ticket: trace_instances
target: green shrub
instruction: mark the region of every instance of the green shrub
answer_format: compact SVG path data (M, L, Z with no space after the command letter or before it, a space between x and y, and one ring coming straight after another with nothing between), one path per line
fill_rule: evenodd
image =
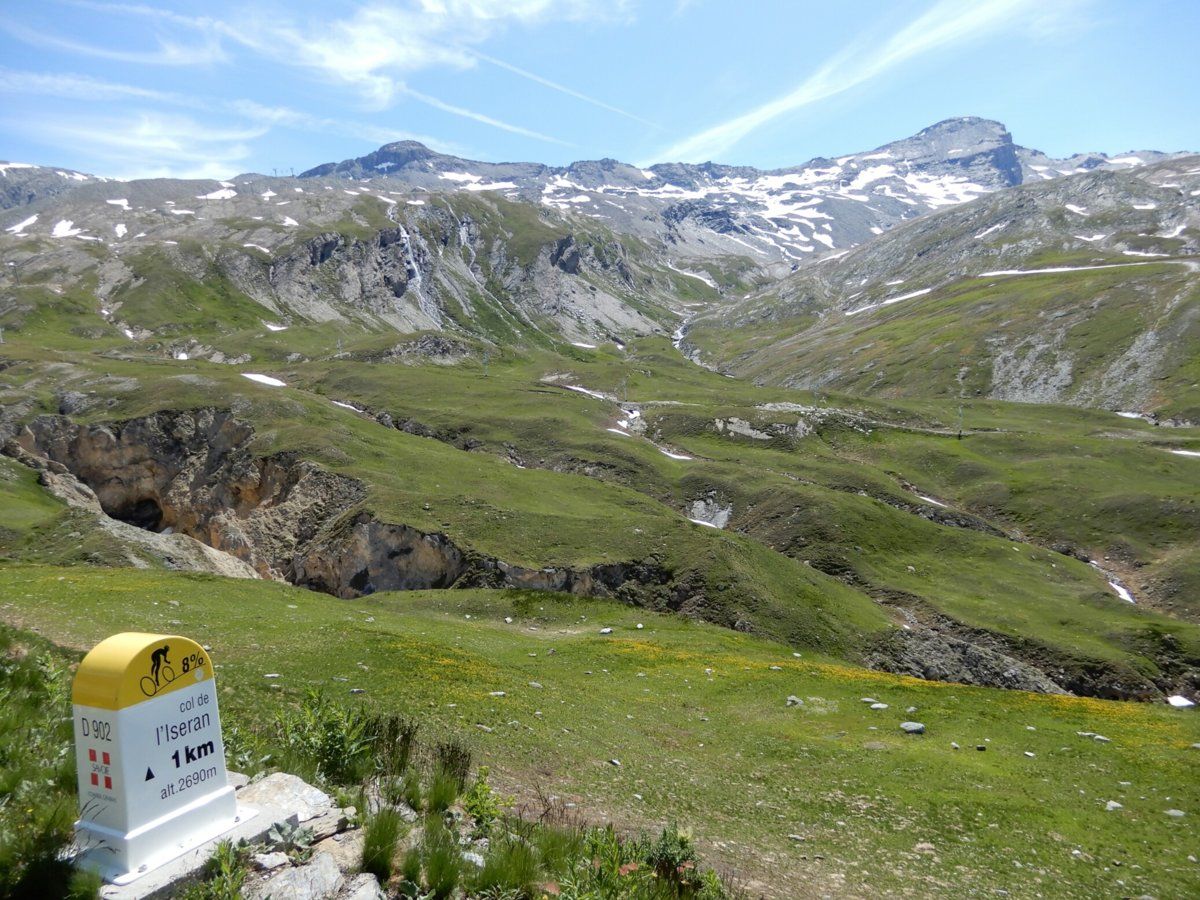
M439 900L451 896L459 884L462 875L463 861L455 838L445 827L437 817L427 819L424 834L423 844L426 885L432 898Z
M248 867L249 849L243 842L235 846L229 839L219 842L212 855L201 870L199 881L190 885L178 896L183 900L241 900L241 890L248 876Z
M399 714L386 714L378 717L374 729L377 733L376 752L382 772L391 777L401 776L408 770L420 725L418 720Z
M453 738L438 743L435 748L435 770L445 772L453 776L457 783L459 792L465 789L470 771L473 754L466 742Z
M400 871L402 892L409 896L415 896L419 893L421 878L421 848L412 846L405 854L402 860Z
M282 852L288 855L291 860L296 863L304 863L311 857L314 838L312 830L304 826L291 824L287 822L279 822L272 826L266 835L265 842L268 850Z
M367 819L364 835L361 864L362 870L376 876L380 884L387 884L393 873L395 852L405 824L396 810L384 807Z
M421 811L423 807L423 800L421 783L419 774L415 769L411 769L404 775L401 786L401 794L404 801L410 808L417 812Z
M585 844L583 833L579 829L542 826L533 830L531 838L537 851L540 864L545 873L557 875L567 873L584 854Z
M374 744L378 734L379 719L364 709L335 702L319 689L309 689L298 708L287 709L278 719L278 734L286 760L293 765L288 768L315 769L315 774L334 784L349 785L359 783L371 774L376 766Z
M101 877L98 873L77 868L71 875L66 895L66 900L98 900L103 883Z
M426 800L426 808L428 813L433 814L443 813L451 807L457 798L460 790L460 782L455 774L439 767L434 773L429 785Z
M493 843L485 857L485 864L475 878L476 890L493 892L502 891L511 892L514 896L526 898L533 896L539 873L538 860L532 847L526 842L514 837L508 837Z
M68 895L75 875L71 863L62 857L73 836L73 825L77 812L69 675L65 659L51 652L37 638L29 638L0 625L0 837L0 897L29 898Z
M499 818L501 810L501 802L488 783L489 767L481 767L473 783L463 798L463 808L466 813L473 821L472 833L477 837L487 836L494 822Z
M696 869L697 854L689 833L679 831L675 824L664 828L659 837L648 845L644 851L644 859L660 879L680 885L692 886L698 884L699 875Z

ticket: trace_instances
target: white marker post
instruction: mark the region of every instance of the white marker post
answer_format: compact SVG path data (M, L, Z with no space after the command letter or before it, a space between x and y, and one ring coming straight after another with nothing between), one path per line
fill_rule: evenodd
M80 806L76 830L80 864L99 871L108 882L125 884L233 828L250 813L238 809L233 788L228 784L212 663L203 647L185 637L124 632L102 641L82 660L73 684L74 722Z

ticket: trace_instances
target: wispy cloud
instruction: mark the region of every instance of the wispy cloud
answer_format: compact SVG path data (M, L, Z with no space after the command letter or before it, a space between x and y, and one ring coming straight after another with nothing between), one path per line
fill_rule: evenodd
M1068 0L1046 5L1040 0L941 0L922 15L894 34L880 46L853 45L836 54L790 92L742 114L692 135L663 150L654 161L707 161L722 155L760 127L782 116L849 90L878 77L909 61L936 50L967 42L1005 29L1024 27L1042 34L1053 29L1055 20L1080 3Z
M0 68L0 92L27 95L48 96L95 101L123 99L139 99L166 102L178 105L192 105L187 98L180 95L137 86L106 81L87 76L67 73L33 72Z
M235 173L239 164L251 155L248 142L266 133L266 127L217 128L189 117L143 112L128 114L70 118L35 116L3 122L4 129L24 134L35 141L61 147L86 147L91 156L105 165L105 174L120 178L147 177L221 178Z
M202 65L222 61L226 58L220 42L211 36L198 43L192 44L176 42L162 38L157 39L157 46L152 49L119 49L93 45L63 37L43 31L37 31L11 21L0 20L0 28L19 40L32 46L73 54L129 64L179 66Z
M351 136L373 144L382 144L403 140L418 141L440 152L461 155L468 153L464 148L436 137L387 126L352 120L317 116L285 106L269 106L251 100L239 99L222 102L221 106L252 122L312 133L321 132Z
M618 107L614 106L524 69L475 50L472 55L477 59L574 98L653 128L661 128L657 124Z
M511 133L558 145L570 147L570 143L536 131L502 121L478 112L451 104L408 87L400 87L404 94L419 102L441 111L482 123Z
M269 16L249 5L227 21L206 17L192 17L138 3L113 3L102 0L58 0L62 3L116 15L140 17L201 32L208 44L220 47L222 39L280 64L308 69L330 82L352 88L372 111L385 109L397 99L407 97L437 109L508 132L559 145L570 145L565 141L441 99L411 88L404 80L415 72L436 68L468 69L483 61L581 101L653 127L654 123L566 86L472 49L508 26L530 26L544 21L621 19L627 15L631 0L410 0L360 6L347 16L302 22L275 11Z
M70 73L33 72L0 68L0 94L56 97L97 102L112 100L140 100L212 115L227 123L232 115L246 124L233 130L171 115L138 114L133 120L135 134L152 133L150 163L154 175L192 177L196 172L233 174L223 165L241 159L245 143L266 135L269 130L277 127L309 133L328 133L357 138L375 145L401 140L416 140L441 152L462 155L468 153L462 146L431 136L392 127L348 119L319 116L285 106L264 104L248 99L224 99L167 92ZM237 135L236 152L224 152L213 168L196 170L196 156L185 152L163 153L165 136L178 135L189 138L202 131L218 144L227 143L231 134ZM68 150L78 149L81 136L79 129L52 127L38 136L42 142ZM143 165L139 156L132 152L132 159L116 159L125 173L132 164ZM82 130L90 142L93 128ZM127 120L121 119L120 129L127 128ZM101 133L102 143L113 144ZM101 132L112 125L99 125Z

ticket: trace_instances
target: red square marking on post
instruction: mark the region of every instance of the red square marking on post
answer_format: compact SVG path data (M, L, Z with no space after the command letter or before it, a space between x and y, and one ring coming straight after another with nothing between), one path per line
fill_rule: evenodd
M110 754L107 752L102 752L102 761L105 766L110 765Z
M89 761L94 763L97 759L97 757L95 749L88 749L88 755Z
M91 784L94 786L98 786L99 782L98 779L98 775L95 773L91 773Z
M104 785L106 789L112 789L112 780L110 776L105 776L104 781Z

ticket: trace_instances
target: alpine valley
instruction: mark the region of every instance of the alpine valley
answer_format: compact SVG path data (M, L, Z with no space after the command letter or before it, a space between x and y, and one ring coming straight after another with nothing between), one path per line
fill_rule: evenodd
M76 648L135 623L218 643L232 710L364 677L369 699L466 732L511 794L553 791L585 815L631 826L687 820L708 856L738 872L755 896L1196 896L1200 875L1179 809L1200 816L1200 724L1189 705L1200 698L1200 155L1147 151L1054 158L1016 144L1000 122L960 117L882 147L772 171L712 163L635 166L609 159L555 166L461 160L406 141L284 178L247 172L224 181L116 180L52 167L0 163L0 606L7 622Z

